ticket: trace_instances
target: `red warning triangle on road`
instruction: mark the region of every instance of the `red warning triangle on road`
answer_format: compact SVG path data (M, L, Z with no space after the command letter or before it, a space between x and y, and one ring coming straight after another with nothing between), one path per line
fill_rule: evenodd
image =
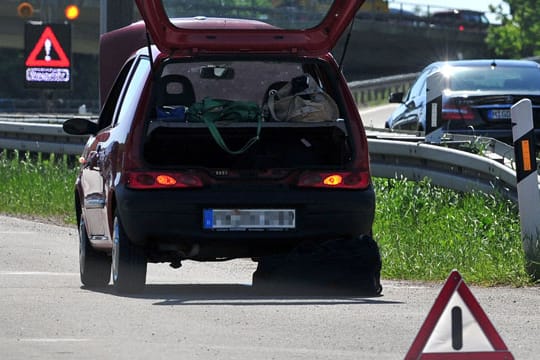
M26 67L60 67L64 68L70 66L70 61L59 42L51 27L47 26L44 30L33 49L29 55L25 63ZM58 59L53 59L50 55L54 52L58 55ZM44 54L43 59L38 59L39 54Z
M404 360L458 360L462 359L473 360L514 360L512 355L457 270L453 270L448 278L406 356Z

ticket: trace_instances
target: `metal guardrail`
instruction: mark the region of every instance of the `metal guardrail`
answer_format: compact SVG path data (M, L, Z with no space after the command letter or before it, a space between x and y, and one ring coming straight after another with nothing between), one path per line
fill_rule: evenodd
M406 92L414 81L418 75L418 73L408 73L410 74L405 74L366 80L350 82L349 87L358 106L367 106L371 104L379 104L387 101L387 100L391 92Z
M513 201L517 202L516 174L509 163L501 160L497 155L495 160L492 152L487 152L480 154L476 154L443 146L418 142L392 140L368 139L372 172L374 177L391 178L405 178L409 180L418 181L429 178L432 184L462 192L480 191L489 194L497 194Z
M18 122L5 121L5 117L0 123L0 149L17 150L21 151L75 155L81 154L88 136L75 136L67 135L63 130L61 124L65 119L56 118L52 119L55 123Z
M513 201L517 201L516 176L513 167L513 153L499 143L503 148L498 150L496 141L483 146L483 154L476 154L447 147L424 143L424 138L397 134L376 130L368 130L372 175L376 177L389 178L403 177L416 182L428 177L433 184L459 191L468 192L473 190L488 193L497 193ZM0 121L0 149L5 149L34 152L80 155L88 137L67 135L62 131L61 122L66 119L52 119L57 123L31 123ZM466 143L468 139L449 139L454 143L458 142Z

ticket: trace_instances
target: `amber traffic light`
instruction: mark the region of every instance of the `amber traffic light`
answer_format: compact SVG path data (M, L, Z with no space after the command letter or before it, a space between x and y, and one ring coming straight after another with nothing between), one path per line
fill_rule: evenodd
M80 13L80 11L77 5L75 5L71 4L71 5L66 6L65 11L65 15L68 20L73 20L77 19Z
M33 15L34 9L32 5L30 3L26 2L21 2L17 7L17 12L20 17L25 18L29 18Z

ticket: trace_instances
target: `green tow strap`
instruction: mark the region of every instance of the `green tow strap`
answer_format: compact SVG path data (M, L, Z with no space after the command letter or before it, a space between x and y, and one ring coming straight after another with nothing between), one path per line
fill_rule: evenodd
M244 153L259 140L262 124L262 114L260 108L255 102L247 101L236 101L219 99L205 98L203 100L192 105L188 111L188 121L197 122L204 122L207 126L211 134L218 146L228 153L234 155L238 155ZM216 124L217 121L236 122L253 122L257 121L256 135L247 141L246 144L237 150L231 150L225 142Z

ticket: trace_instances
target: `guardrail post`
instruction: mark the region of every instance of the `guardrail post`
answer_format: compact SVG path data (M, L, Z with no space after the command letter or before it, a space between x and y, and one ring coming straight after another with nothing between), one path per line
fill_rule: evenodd
M527 263L527 271L536 279L540 278L540 195L538 187L538 174L536 160L536 140L534 130L532 111L532 102L528 99L524 99L513 105L511 109L512 128L516 163L516 173L519 213L521 225L521 233L525 255Z

